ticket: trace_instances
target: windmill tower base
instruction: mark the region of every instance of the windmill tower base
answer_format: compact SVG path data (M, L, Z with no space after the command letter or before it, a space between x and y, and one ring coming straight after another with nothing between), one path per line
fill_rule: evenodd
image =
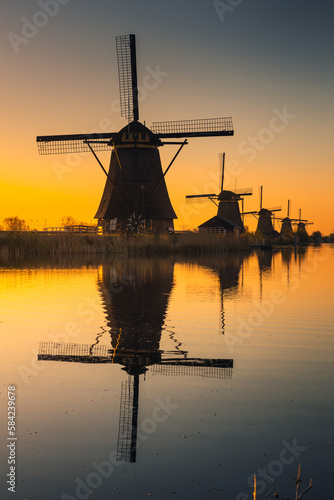
M293 232L292 229L291 219L288 217L287 217L282 220L281 233L282 234L291 233Z
M297 236L299 239L300 243L308 243L309 241L309 236L306 230L306 225L302 222L301 221L298 225L297 230Z
M173 219L146 219L138 225L138 232L148 232L156 234L161 234L174 231L174 223ZM131 232L131 224L129 218L116 218L112 219L98 219L98 225L102 230L103 233L124 233Z

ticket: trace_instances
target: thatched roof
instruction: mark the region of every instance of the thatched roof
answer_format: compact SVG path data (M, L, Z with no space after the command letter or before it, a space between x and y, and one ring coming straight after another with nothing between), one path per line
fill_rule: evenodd
M215 216L210 219L199 226L198 227L199 229L203 228L222 228L227 232L231 232L235 230L242 230L241 226L226 218L224 218L217 216Z

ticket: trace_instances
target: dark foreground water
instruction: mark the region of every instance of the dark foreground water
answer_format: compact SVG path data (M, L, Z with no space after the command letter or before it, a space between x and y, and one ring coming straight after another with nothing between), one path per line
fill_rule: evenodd
M253 474L257 474L257 499L269 498L279 491L279 498L296 499L296 475L301 464L300 494L313 478L313 487L302 496L307 500L333 498L334 314L333 294L334 248L324 245L303 250L296 255L290 249L274 252L258 252L251 255L183 260L170 258L89 260L65 259L53 262L9 262L0 269L1 401L1 499L71 500L92 499L192 499L253 500Z

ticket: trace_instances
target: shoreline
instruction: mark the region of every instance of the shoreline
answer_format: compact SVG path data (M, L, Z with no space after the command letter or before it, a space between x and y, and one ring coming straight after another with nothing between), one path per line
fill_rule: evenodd
M245 234L238 236L227 234L193 233L150 234L125 236L117 234L102 235L98 234L67 233L19 232L0 232L0 258L17 257L40 257L67 255L103 255L107 256L120 255L139 255L143 256L162 255L180 255L184 256L201 255L214 255L249 252L256 249L269 250L296 246L290 239L283 243L281 238L277 242L261 239L256 239L252 234ZM326 242L299 242L297 248L304 248L310 245L319 245Z
M249 237L245 235L238 237L232 235L218 234L206 234L190 233L186 234L140 235L123 236L119 235L106 235L59 233L50 233L16 232L8 233L0 235L0 257L15 256L51 256L68 254L85 255L158 255L172 255L179 254L184 255L217 254L235 252L243 252L251 250Z

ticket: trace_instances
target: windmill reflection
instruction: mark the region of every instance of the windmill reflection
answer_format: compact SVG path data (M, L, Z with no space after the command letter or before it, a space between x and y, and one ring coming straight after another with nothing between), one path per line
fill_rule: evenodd
M259 272L259 294L260 302L262 302L263 288L263 275L270 275L272 272L274 264L273 256L274 252L272 248L267 249L256 249L255 252L258 260Z
M244 283L244 278L243 265L245 257L241 253L227 255L196 258L196 262L199 264L208 268L214 272L218 278L221 297L221 323L222 333L225 334L225 311L224 302L229 299L238 294Z
M136 454L140 379L149 368L153 374L166 375L182 375L211 377L225 379L232 377L233 359L190 358L187 351L181 349L181 345L176 343L176 350L164 351L159 348L167 312L169 299L173 286L174 262L166 259L128 259L99 267L98 286L106 313L107 325L106 331L110 334L110 345L100 345L100 332L92 344L80 344L45 342L40 343L38 360L48 360L87 363L119 363L129 376L122 384L121 391L118 441L117 446L117 460L136 462ZM236 288L241 264L232 265L229 259L229 264L223 267L216 262L213 267L218 273L222 290ZM212 268L211 261L208 266Z
M298 262L299 269L299 273L301 273L301 265L304 260L306 256L306 248L301 246L299 247L294 249L290 247L281 248L281 255L282 263L285 264L286 268L286 281L288 286L290 282L290 268L293 256L295 262Z

